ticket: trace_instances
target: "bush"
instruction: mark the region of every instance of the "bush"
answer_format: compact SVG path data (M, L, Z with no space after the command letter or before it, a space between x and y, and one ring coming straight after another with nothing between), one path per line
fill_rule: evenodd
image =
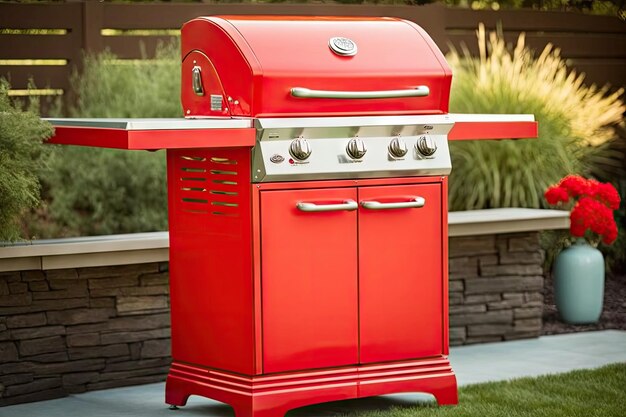
M624 90L608 95L607 90L583 85L584 76L569 72L558 51L548 45L537 59L524 45L524 35L520 36L514 50L510 52L501 36L491 32L488 42L483 25L478 30L479 57L473 58L466 49L461 53L453 51L447 56L454 73L450 106L452 112L469 113L533 113L539 123L539 138L535 140L472 141L451 143L453 169L450 178L450 210L461 210L503 207L545 207L542 195L548 185L571 173L587 175L594 169L592 161L607 160L605 148L615 134L612 125L623 123L622 114L626 108L619 98Z
M165 152L130 151L68 146L55 146L48 157L46 167L40 171L46 205L29 220L29 233L38 237L50 237L141 232L167 229L167 205ZM82 72L72 75L72 86L77 96L76 105L68 108L70 117L133 117L138 118L181 117L180 97L180 59L178 42L158 47L155 60L123 62L109 52L85 56Z
M8 96L9 84L6 80L0 78L0 240L17 240L20 236L20 217L26 210L36 207L40 201L40 185L36 174L38 167L39 159L42 154L42 142L52 134L52 128L48 123L43 121L32 111L22 111L19 106L11 103ZM38 107L37 103L33 103L33 109Z

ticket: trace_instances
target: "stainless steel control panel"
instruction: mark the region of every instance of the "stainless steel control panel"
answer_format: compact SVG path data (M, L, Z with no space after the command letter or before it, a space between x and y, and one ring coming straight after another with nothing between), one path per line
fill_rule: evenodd
M447 135L453 124L442 116L400 116L396 117L368 118L272 119L257 119L257 143L253 151L252 182L354 178L374 178L408 176L447 175L452 170L447 140Z

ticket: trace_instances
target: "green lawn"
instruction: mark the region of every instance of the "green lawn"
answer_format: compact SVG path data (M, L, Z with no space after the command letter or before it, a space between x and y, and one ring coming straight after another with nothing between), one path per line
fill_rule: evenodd
M459 405L450 407L438 407L426 404L422 406L410 406L386 405L382 400L374 400L373 404L365 405L352 401L339 407L344 413L334 414L335 416L352 417L511 417L521 416L558 417L626 416L626 362L592 370L585 370L533 378L523 378L511 381L471 385L461 388L459 392ZM346 413L352 406L366 409ZM382 410L372 411L378 405L382 405ZM314 407L306 407L310 412Z

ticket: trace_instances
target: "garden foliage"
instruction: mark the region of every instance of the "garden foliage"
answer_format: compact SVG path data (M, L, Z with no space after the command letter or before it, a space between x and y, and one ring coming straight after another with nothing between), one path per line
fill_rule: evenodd
M40 171L46 202L45 208L36 213L36 219L29 219L29 232L31 236L54 237L107 234L167 230L167 207L165 152L130 151L68 146L55 146L48 157L46 167ZM155 60L142 60L122 61L109 52L85 56L82 72L73 74L72 85L77 97L76 105L69 108L68 112L71 117L89 117L112 118L117 117L142 118L181 117L180 98L180 59L178 42L158 47Z
M467 113L533 113L539 124L539 139L533 140L471 141L451 143L453 169L450 178L450 210L461 210L502 207L537 207L546 206L541 196L546 188L568 174L575 173L586 175L595 169L593 162L602 161L610 165L617 162L605 150L615 135L614 126L623 123L622 115L626 108L621 100L622 89L610 94L606 90L583 85L584 75L570 71L556 49L548 45L537 58L525 45L523 33L512 51L508 48L501 34L491 33L488 37L482 25L478 31L479 57L472 57L466 49L460 52L454 50L447 56L454 73L451 97L450 112Z
M51 136L52 128L49 123L42 121L34 111L24 111L17 105L11 102L8 96L9 84L6 80L0 78L0 241L17 240L21 234L20 225L21 217L27 209L36 207L40 201L40 185L36 174L42 153L42 142ZM37 103L33 103L32 109L38 108Z

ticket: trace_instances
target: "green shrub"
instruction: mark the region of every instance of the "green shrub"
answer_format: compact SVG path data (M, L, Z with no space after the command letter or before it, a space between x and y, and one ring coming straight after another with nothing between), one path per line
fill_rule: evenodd
M39 160L42 154L42 142L51 136L52 128L48 123L43 121L32 111L22 111L18 105L12 104L8 96L9 84L5 79L0 79L0 240L15 240L19 238L21 233L20 226L21 215L28 209L36 207L40 201L40 185L36 174ZM36 103L31 108L37 108Z
M74 117L135 117L150 118L182 116L182 108L180 104L180 50L178 41L157 46L155 59L129 60L121 60L109 51L94 55L90 53L84 57L83 71L74 73L71 78L72 87L77 96L76 105L69 107L69 116Z
M46 203L28 222L30 234L41 238L86 235L141 232L167 229L167 204L165 158L165 152L130 151L68 146L54 146L47 159L47 164L40 172ZM88 117L111 118L115 117L146 118L181 117L180 97L180 59L178 42L158 47L155 60L123 62L109 52L85 56L82 72L72 75L72 85L77 97L76 104L68 109L70 117Z
M447 56L454 73L451 97L451 112L468 113L532 113L539 123L539 138L533 140L471 141L450 143L453 167L450 179L450 210L461 210L503 207L538 207L545 206L542 196L547 186L572 173L588 175L593 168L592 161L606 159L604 148L614 135L612 125L623 123L622 114L626 108L619 98L623 90L607 95L605 90L583 85L583 76L568 70L558 51L548 45L538 58L524 46L524 35L520 36L513 51L509 50L501 36L491 32L488 42L483 25L478 30L479 57L472 57L466 49L461 53L453 51Z

